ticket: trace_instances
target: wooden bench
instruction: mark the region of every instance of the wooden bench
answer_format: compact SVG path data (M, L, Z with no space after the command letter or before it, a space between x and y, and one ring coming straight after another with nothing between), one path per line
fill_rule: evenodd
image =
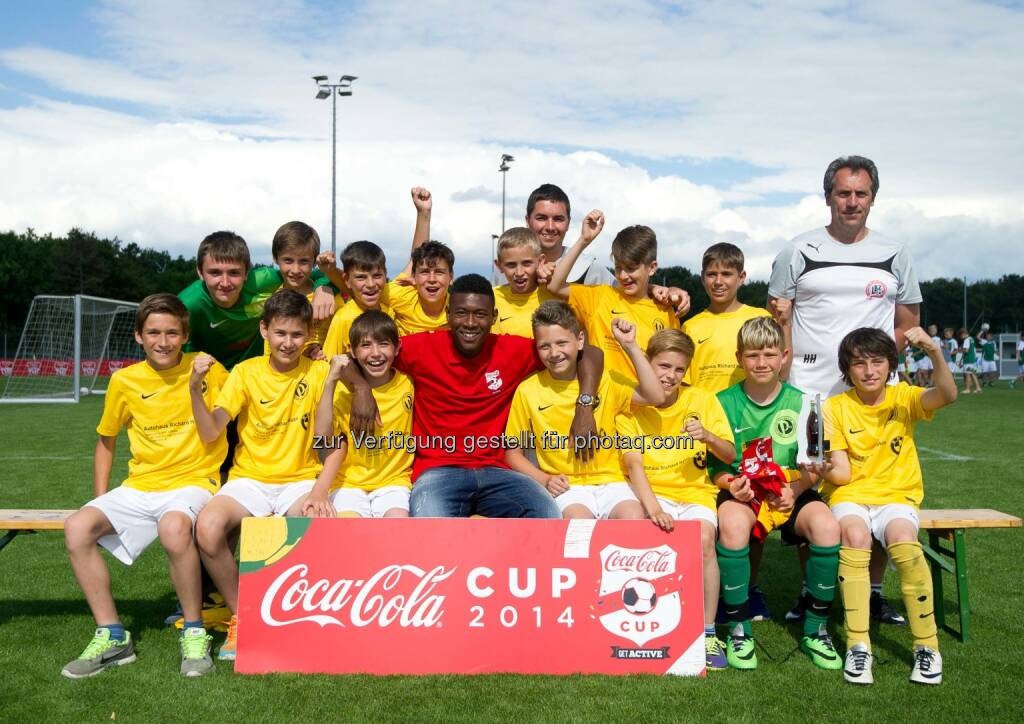
M1005 528L1022 527L1021 518L989 509L921 509L920 514L920 529L928 534L928 543L923 543L922 547L930 565L933 584L936 624L959 637L963 643L970 639L968 580L966 550L966 528ZM960 628L958 632L946 624L942 571L953 574L957 588L957 598ZM952 548L942 546L942 541L952 541Z
M0 509L0 531L6 531L0 539L0 551L19 534L47 531L63 530L66 519L78 510L73 509L59 510L42 510Z
M956 635L965 643L970 638L969 612L969 599L966 550L966 528L1008 528L1021 527L1022 522L1020 518L990 509L922 509L920 513L920 527L928 536L928 542L921 545L930 564L933 584L937 625ZM19 534L40 531L63 530L65 521L76 510L34 510L0 509L0 531L6 531L0 539L0 550ZM960 627L959 631L947 626L942 571L952 574L956 580L958 609ZM952 548L942 546L942 541L952 542Z

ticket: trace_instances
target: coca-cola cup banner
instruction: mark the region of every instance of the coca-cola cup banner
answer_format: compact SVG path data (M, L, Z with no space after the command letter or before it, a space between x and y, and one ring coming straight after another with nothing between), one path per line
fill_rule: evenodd
M237 673L283 672L401 674L481 673L566 674L575 673L704 675L704 663L700 529L698 522L679 522L670 534L645 521L446 519L316 519L245 518L242 526Z

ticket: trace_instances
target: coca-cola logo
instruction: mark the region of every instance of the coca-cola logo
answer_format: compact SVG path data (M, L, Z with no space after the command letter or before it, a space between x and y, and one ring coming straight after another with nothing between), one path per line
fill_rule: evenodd
M97 366L95 362L82 362L82 369L83 373L90 376L96 373L97 369Z
M673 571L675 558L673 552L658 549L639 551L633 551L621 549L611 552L605 560L604 570L610 572L661 573L667 573Z
M39 375L41 371L42 367L40 363L30 363L27 367L29 375Z
M67 376L69 373L69 365L62 363L55 363L55 371L57 375L63 376Z
M330 625L364 627L375 625L383 628L395 624L401 627L430 627L438 624L444 613L445 596L434 593L434 589L452 575L456 569L437 566L428 571L413 565L389 565L365 579L310 579L308 565L298 564L283 571L268 587L259 608L263 621L269 626L283 626L306 622L315 623L322 627Z

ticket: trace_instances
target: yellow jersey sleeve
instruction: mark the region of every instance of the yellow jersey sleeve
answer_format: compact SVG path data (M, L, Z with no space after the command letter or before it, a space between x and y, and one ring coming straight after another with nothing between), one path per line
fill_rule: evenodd
M534 376L530 376L516 389L510 409L508 420L506 424L505 433L507 437L517 437L523 432L530 431L532 428L528 401L527 396L532 385L527 385Z
M228 376L215 399L215 406L224 410L232 419L237 417L242 410L248 403L247 387L245 377L247 368L240 364L235 366Z
M116 437L127 423L129 418L125 398L125 391L120 382L120 370L111 377L105 396L102 415L96 430L99 435L106 437Z

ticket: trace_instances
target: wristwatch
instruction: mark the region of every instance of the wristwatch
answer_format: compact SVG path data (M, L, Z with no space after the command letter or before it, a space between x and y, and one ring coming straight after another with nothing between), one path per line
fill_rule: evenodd
M584 393L579 395L576 401L577 405L585 407L597 408L599 404L600 400L599 396Z

